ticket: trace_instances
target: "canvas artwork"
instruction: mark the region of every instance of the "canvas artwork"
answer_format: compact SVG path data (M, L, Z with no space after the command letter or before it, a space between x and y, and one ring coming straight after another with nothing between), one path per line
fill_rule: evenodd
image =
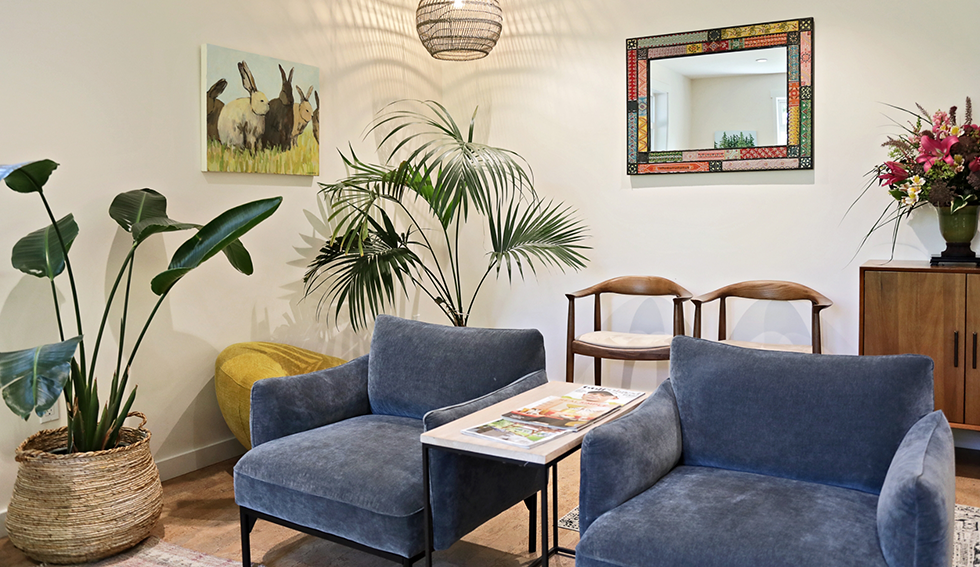
M209 171L312 175L319 175L319 68L212 45L203 45L202 50L202 171Z

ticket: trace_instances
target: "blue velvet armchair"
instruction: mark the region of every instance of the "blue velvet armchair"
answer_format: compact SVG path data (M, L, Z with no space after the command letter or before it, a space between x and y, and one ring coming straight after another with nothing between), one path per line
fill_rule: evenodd
M954 465L952 433L943 413L933 410L932 359L916 355L872 357L812 355L752 350L679 336L671 345L671 377L639 408L620 419L598 427L584 438L581 457L580 518L581 540L577 547L576 567L788 566L937 567L950 565L953 539Z
M241 510L243 565L250 566L249 533L258 517L409 565L424 556L424 496L421 433L546 382L543 338L537 330L454 328L383 316L377 317L370 353L341 366L300 376L265 379L256 383L251 390L251 435L253 448L240 459L234 470L235 499ZM434 548L443 550L487 520L523 500L533 512L533 497L546 481L543 471L436 451L429 457Z

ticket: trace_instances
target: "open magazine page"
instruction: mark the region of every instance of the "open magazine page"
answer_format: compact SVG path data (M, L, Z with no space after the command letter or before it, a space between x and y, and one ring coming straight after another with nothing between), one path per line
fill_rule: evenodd
M557 436L567 432L569 430L550 427L542 424L516 422L502 418L497 420L463 430L462 433L469 435L502 442L527 448L552 439Z
M625 404L643 394L641 392L593 386L583 386L563 396L551 396L502 415L507 419L529 423L536 423L566 429L578 429L617 410Z

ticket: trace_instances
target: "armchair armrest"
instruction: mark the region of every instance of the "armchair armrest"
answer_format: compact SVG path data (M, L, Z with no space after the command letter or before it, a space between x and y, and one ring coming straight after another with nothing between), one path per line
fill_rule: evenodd
M946 566L951 564L954 533L955 465L952 433L944 414L938 410L923 417L909 429L894 456L884 480L877 506L877 524L879 540L884 557L890 567L907 567Z
M539 370L526 375L506 386L480 397L458 404L429 411L423 417L424 431L428 431L464 416L497 403L538 386L545 384L548 380L545 370Z
M370 413L367 384L369 354L342 365L306 374L265 379L255 383L251 391L251 409L250 426L252 446L255 447L265 442L353 417Z
M579 517L580 533L584 532L598 517L651 487L680 461L682 446L680 419L672 386L668 378L653 395L628 415L597 427L587 434L582 444Z

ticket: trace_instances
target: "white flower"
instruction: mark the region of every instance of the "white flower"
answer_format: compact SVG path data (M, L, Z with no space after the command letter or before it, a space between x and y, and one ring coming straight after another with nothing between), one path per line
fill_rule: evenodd
M908 181L916 192L920 191L922 187L925 183L925 179L918 175L913 175Z
M919 201L919 197L921 192L921 185L913 185L905 186L904 190L906 191L907 196L902 199L902 204L910 207L915 205Z

